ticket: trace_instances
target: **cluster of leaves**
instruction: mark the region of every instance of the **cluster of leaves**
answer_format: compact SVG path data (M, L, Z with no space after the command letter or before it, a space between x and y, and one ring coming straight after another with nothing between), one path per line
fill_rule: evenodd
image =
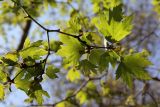
M24 5L17 3L16 9L17 8L27 11L28 16L42 28L47 31L47 35L50 31L59 33L60 40L46 43L45 41L41 40L31 43L29 39L26 39L23 49L17 52L10 52L1 57L0 82L1 80L0 91L0 99L4 99L4 86L6 83L13 84L19 89L23 90L29 97L29 98L24 101L33 102L34 98L39 104L43 104L43 96L49 97L48 93L42 89L41 83L43 79L43 75L47 75L49 78L53 79L57 78L56 72L57 74L60 70L52 65L47 65L46 62L51 51L53 51L58 55L62 57L63 61L63 68L68 70L66 78L72 82L78 81L82 78L89 78L89 82L84 86L85 88L78 91L76 95L76 99L78 99L80 104L82 104L87 100L89 95L92 98L96 98L93 93L95 93L96 86L90 80L98 80L103 77L92 79L96 75L102 74L107 72L110 65L116 69L116 79L121 78L129 87L133 87L132 86L133 79L145 80L149 80L150 77L145 69L152 63L147 59L149 54L145 51L138 53L130 52L125 52L121 50L119 44L125 37L131 33L133 24L132 23L133 15L127 16L123 13L123 5L121 1L113 0L92 0L93 6L93 10L96 15L90 19L77 11L72 11L70 19L67 26L63 31L59 30L51 30L45 29L36 21L31 17L34 11L30 12L30 8L22 7ZM7 73L3 71L2 67L9 67L11 66L16 67L16 72L12 80ZM86 90L89 91L89 93L86 93ZM12 2L15 3L15 1ZM48 37L49 40L49 34Z
M57 78L57 75L55 73L59 72L59 69L54 67L53 65L48 65L45 71L45 61L44 56L47 55L48 51L47 52L46 42L41 40L31 43L29 39L27 38L24 44L24 46L22 50L18 52L10 52L1 57L1 68L3 67L7 67L11 66L16 67L17 72L15 73L15 77L12 79L10 79L9 75L1 69L1 81L3 84L12 83L19 89L23 90L30 98L25 100L28 102L32 102L34 98L35 99L36 99L39 104L42 104L43 100L43 95L49 97L48 93L42 89L42 87L40 83L43 80L42 75L46 75L50 78L52 79ZM1 99L5 98L4 97L3 85L1 83ZM52 42L52 44L56 45L56 42ZM51 45L53 47L52 50L57 49Z

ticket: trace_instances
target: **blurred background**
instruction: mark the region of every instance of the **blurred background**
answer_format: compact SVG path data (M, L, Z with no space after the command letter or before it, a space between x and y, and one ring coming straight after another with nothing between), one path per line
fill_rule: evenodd
M134 23L134 27L132 33L123 40L121 44L127 49L133 49L139 51L145 49L149 50L150 55L149 59L150 59L154 65L147 68L153 80L149 81L136 81L135 79L134 89L130 90L120 81L116 81L113 74L111 73L107 76L107 81L103 87L105 93L103 97L102 95L100 101L96 101L96 99L91 99L90 103L84 103L83 106L86 107L119 107L126 107L132 106L139 107L158 107L158 104L160 104L160 45L160 0L123 0L124 6L124 11L126 15L134 14L135 15L133 23ZM0 3L0 55L2 56L8 52L22 49L24 40L28 37L33 41L40 40L47 40L46 36L45 31L38 26L33 22L25 18L25 14L20 10L16 8L13 8L14 4L11 0L2 0ZM96 0L20 0L30 9L29 12L37 21L46 27L52 29L64 28L67 26L66 24L70 18L71 14L74 10L78 11L86 17L92 18L94 16L93 7ZM76 84L72 84L65 79L66 72L64 69L59 75L60 78L52 80L44 76L45 79L42 83L43 88L48 91L52 98L45 98L45 103L53 103L60 100L65 97L68 89L73 89L80 85ZM15 88L14 85L11 86L12 92L8 90L4 101L0 101L0 107L21 107L29 105L24 103L24 101L27 97L24 92ZM61 67L61 58L53 53L48 60L51 60L47 63L53 64L58 67ZM51 39L55 40L59 40L59 38L55 32L50 34ZM9 72L12 76L14 69L10 68L5 68L6 72L11 71Z

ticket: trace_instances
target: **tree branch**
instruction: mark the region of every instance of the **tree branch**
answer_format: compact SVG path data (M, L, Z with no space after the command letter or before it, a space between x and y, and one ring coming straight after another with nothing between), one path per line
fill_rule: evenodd
M85 80L78 89L73 92L73 94L67 97L66 97L63 99L53 104L49 104L37 105L30 105L29 107L31 106L34 107L46 106L49 107L54 107L58 104L68 100L74 97L81 91L85 88L90 81L100 80L108 74L108 72L107 72L102 75L98 77L90 77Z
M31 27L31 23L32 21L31 20L27 20L26 24L23 30L23 34L19 45L17 49L17 51L21 50L23 47L25 41L29 33L29 31Z

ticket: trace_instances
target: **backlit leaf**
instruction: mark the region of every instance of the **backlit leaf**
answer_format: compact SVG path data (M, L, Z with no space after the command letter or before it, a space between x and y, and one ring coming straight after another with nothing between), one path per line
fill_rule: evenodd
M72 64L76 64L78 63L80 58L84 52L84 48L80 42L76 39L72 37L64 36L66 35L62 35L60 36L61 38L60 37L61 42L65 45L61 46L61 49L58 50L57 54L62 56L63 57L67 59L65 60L67 60Z
M130 16L126 17L119 22L120 21L114 21L116 20L112 19L109 25L108 21L110 21L106 18L101 18L102 17L103 17L102 15L101 17L95 17L93 20L93 22L101 33L111 42L116 41L120 41L124 38L129 34L131 33L132 27L132 22L133 16ZM104 16L105 17L107 16Z
M20 52L20 57L21 55L23 59L27 58L28 56L34 59L40 58L42 56L46 55L48 52L42 48L40 47L30 47L26 48L21 51Z
M146 67L147 67L152 64L147 58L148 57L146 51L142 51L141 53L137 53L125 56L124 57L122 60L122 61L119 65L116 73L116 77L117 79L121 77L131 88L132 86L132 82L133 78L139 79L142 80L147 80L151 79L147 71L146 72Z

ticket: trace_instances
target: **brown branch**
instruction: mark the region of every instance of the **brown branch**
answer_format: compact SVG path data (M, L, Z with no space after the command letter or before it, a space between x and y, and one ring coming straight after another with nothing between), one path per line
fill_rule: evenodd
M27 20L26 24L23 30L23 34L22 35L21 40L16 50L19 51L23 48L24 43L29 33L29 29L30 31L32 21L31 20ZM8 71L10 75L11 73L12 75L12 71L14 70L14 67L13 67Z
M23 47L25 41L29 33L29 31L31 27L31 23L32 21L31 20L27 20L26 24L23 30L23 34L19 45L17 49L17 51L21 50Z
M31 20L27 20L26 24L23 30L23 34L22 35L21 40L16 50L18 51L22 49L25 41L29 33L29 29L30 31L32 21ZM12 67L9 71L10 75L11 73L14 69L14 67Z

